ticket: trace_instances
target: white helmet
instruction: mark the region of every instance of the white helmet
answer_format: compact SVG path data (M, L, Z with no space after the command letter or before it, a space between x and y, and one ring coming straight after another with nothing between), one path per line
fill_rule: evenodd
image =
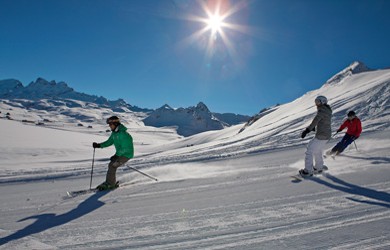
M327 104L328 101L326 97L324 96L317 96L315 100L315 102L316 102L323 105L326 104Z

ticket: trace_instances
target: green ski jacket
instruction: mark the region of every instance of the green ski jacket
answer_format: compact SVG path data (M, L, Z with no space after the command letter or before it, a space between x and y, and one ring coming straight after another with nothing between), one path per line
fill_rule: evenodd
M104 142L100 144L100 147L103 148L108 147L114 144L114 145L116 149L116 155L119 156L123 156L129 158L133 158L134 156L134 152L133 139L131 135L127 132L127 128L122 124L120 124L115 131L113 131L107 141Z

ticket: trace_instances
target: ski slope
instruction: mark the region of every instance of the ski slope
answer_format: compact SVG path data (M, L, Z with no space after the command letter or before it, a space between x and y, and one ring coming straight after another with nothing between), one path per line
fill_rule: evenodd
M89 188L93 150L91 146L93 141L102 142L109 134L100 133L102 126L87 130L65 124L63 128L36 126L0 118L0 190L0 249L377 249L390 249L390 137L389 94L390 70L379 70L337 77L337 82L328 82L319 89L312 91L290 103L279 106L249 126L239 125L217 131L207 132L185 138L157 129L155 134L150 127L143 131L140 126L130 131L135 139L136 156L128 164L159 179L158 183L124 166L116 174L123 186L112 192L103 192L70 198L65 197L67 191ZM362 120L364 131L360 138L336 159L326 158L325 163L330 169L324 174L298 183L289 177L303 167L305 147L312 134L305 140L300 139L300 134L315 115L314 99L319 93L327 96L334 111L332 128L335 132L349 109L354 109ZM109 156L115 153L113 148L96 149L93 180L93 187L104 181ZM341 135L337 135L326 146L331 147L339 140ZM14 108L13 113L24 111Z
M303 164L304 147L300 146L225 159L168 164L141 169L149 174L158 177L159 181L155 182L137 173L124 169L118 173L119 180L127 185L112 192L104 192L65 199L65 191L89 188L89 173L58 178L53 172L47 171L47 175L38 180L30 179L21 174L18 181L8 182L2 177L1 190L0 249L319 249L385 249L390 247L390 173L389 132L365 134L357 143L359 151L352 147L341 157L325 160L330 169L325 175L296 183L289 176L295 173ZM104 172L99 170L94 177L94 185L104 180ZM98 169L106 164L97 163Z

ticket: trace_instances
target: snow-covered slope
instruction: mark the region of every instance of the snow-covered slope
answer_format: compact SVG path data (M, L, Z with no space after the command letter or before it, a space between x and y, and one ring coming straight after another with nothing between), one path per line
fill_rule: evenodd
M362 121L364 131L388 130L390 126L390 69L380 70L363 72L350 75L336 84L328 82L318 89L307 93L293 102L274 107L263 115L259 114L260 118L249 125L238 125L227 128L221 131L212 131L190 137L180 141L176 141L164 147L169 153L154 155L160 161L172 161L178 155L187 160L196 159L221 158L229 156L239 155L289 146L303 145L314 135L310 133L306 140L301 141L300 134L311 122L317 110L314 104L315 96L322 95L327 97L333 110L332 130L334 134L350 110L354 110ZM192 146L190 151L184 149L188 144ZM148 160L152 161L150 154Z
M390 69L352 73L336 83L330 81L290 103L284 104L265 111L253 122L183 138L171 133L134 126L130 130L135 140L135 157L126 166L119 168L117 174L122 187L112 192L105 192L64 199L65 191L89 188L92 157L91 142L105 140L109 133L99 132L106 126L89 128L73 126L65 122L62 129L52 126L38 126L0 118L0 190L0 249L378 249L388 249L390 245L390 137L389 95ZM324 163L330 168L326 174L297 183L288 177L303 167L304 150L308 139L300 140L300 133L309 124L315 113L314 98L319 94L327 96L334 111L333 132L337 129L348 110L354 109L362 120L364 129L362 136L356 141L357 147L352 146L336 159L327 158ZM93 187L104 180L109 156L114 153L113 148L96 149L93 179ZM0 103L21 117L30 113L16 106ZM157 178L156 182L132 170L129 165ZM330 141L327 146L332 147L338 138ZM91 108L88 113L98 112Z
M250 118L250 116L237 114L231 113L217 113L213 112L212 115L219 120L224 123L228 124L229 126L234 125L241 124L247 122Z
M8 139L21 139L12 143L13 147L5 154L9 159L1 158L0 188L2 192L0 199L0 249L222 249L387 249L390 245L390 178L390 138L388 132L364 133L358 142L359 150L349 149L336 160L325 160L330 169L327 174L299 183L292 182L288 175L294 174L303 164L304 147L297 146L216 160L184 162L155 164L146 169L141 162L131 160L129 165L158 178L158 183L125 167L120 168L117 174L123 186L115 191L85 195L70 199L64 198L66 191L89 188L92 150L88 142L97 138L56 130L43 136L36 129L47 130L49 129L22 125L13 121L0 120L1 131L8 130ZM107 163L101 156L108 155L108 150L97 150L92 186L103 181ZM11 132L15 124L20 133L27 141ZM35 164L36 170L28 160L33 158L42 159ZM78 163L77 168L67 169L63 167ZM143 145L137 145L136 150L142 150Z

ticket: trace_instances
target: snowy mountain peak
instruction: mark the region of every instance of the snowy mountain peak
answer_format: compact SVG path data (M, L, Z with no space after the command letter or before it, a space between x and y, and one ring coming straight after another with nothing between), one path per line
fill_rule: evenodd
M61 81L57 83L55 80L50 81L50 82L43 78L39 77L35 82L31 82L27 87L48 87L60 89L65 89L69 91L74 91L74 89L68 86L66 82Z
M354 62L348 67L350 71L354 74L360 73L368 71L372 70L371 69L367 67L364 63L359 61L356 61Z
M12 88L17 87L23 87L23 84L19 81L15 79L6 79L4 80L0 80L0 87L5 88L5 86Z
M153 110L148 109L144 109L127 104L122 98L115 101L111 101L102 96L90 95L76 91L63 81L57 82L53 80L49 82L45 78L40 77L25 87L23 85L20 81L14 79L0 80L0 99L21 99L39 102L43 100L51 100L52 103L56 99L60 103L64 103L73 107L74 103L73 101L63 101L66 100L70 100L93 103L111 108L116 112L126 112L126 110L131 110L137 112L143 112L147 113ZM55 102L50 104L55 107Z
M74 89L69 87L65 82L61 82L57 83L54 80L50 81L50 82L42 78L38 78L35 82L32 82L25 88L31 90L39 95L36 97L43 97L40 95L47 96L54 96L65 93L74 91Z
M13 92L18 89L23 88L23 86L21 82L15 79L8 79L4 80L0 80L0 95L7 95Z
M164 105L157 109L158 110L174 110L172 107L167 104L164 104Z
M177 133L184 136L188 136L211 130L218 130L229 126L238 124L246 121L250 118L247 116L228 113L222 114L216 113L212 113L207 106L203 102L199 102L197 105L185 108L179 108L175 109L166 104L149 114L149 116L143 120L144 124L148 126L161 127L169 126L170 127L177 127Z
M208 108L203 102L199 102L196 107L196 109L202 111L206 112L210 112Z
M342 81L352 75L364 72L370 71L372 69L370 69L363 63L359 61L355 61L347 67L329 79L326 83L327 84L336 84Z
M196 107L181 108L175 109L166 104L160 108L151 113L147 118L143 120L145 125L158 127L171 126L178 126L177 133L184 136L189 136L198 133L210 130L216 130L224 128L226 124L220 121L216 118L212 114L204 103L199 102Z

